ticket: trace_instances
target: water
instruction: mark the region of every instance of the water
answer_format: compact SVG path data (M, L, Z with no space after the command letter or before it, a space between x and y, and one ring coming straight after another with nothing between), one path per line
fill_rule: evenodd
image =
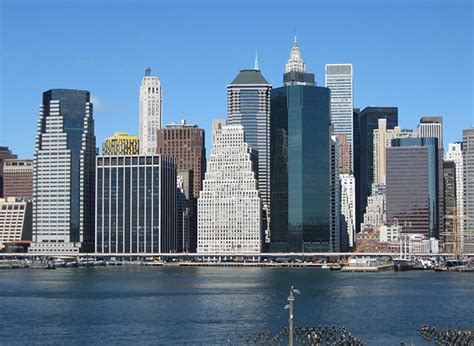
M92 343L125 344L129 343L174 345L179 344L241 344L240 333L253 333L265 327L275 332L288 324L288 311L283 309L291 284L303 293L296 298L295 325L327 325L344 326L355 335L363 338L370 345L397 345L401 342L423 343L423 339L417 335L417 328L423 323L440 327L465 328L474 326L474 274L419 272L344 273L312 268L217 268L120 266L122 267L67 268L54 270L39 270L25 269L0 271L0 344L88 344Z

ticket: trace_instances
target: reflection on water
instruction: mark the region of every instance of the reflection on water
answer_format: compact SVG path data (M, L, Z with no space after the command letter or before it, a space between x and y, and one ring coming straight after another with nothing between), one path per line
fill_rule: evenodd
M205 344L223 344L229 339L234 343L239 343L239 333L252 333L264 327L276 332L287 324L287 311L283 310L290 284L303 291L296 301L295 320L296 325L328 325L343 326L373 345L408 343L423 344L415 331L423 323L443 327L461 328L472 327L474 306L473 300L474 278L471 274L457 274L426 272L343 273L311 268L257 268L155 267L122 266L120 267L76 268L52 270L5 270L0 272L0 295L2 310L0 343L40 343L63 344L66 339L70 343L127 343L131 342L173 344L182 343Z

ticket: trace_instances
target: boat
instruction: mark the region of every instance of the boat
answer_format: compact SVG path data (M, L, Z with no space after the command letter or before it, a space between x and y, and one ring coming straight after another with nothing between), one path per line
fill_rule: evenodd
M411 270L415 269L415 265L416 265L415 261L405 258L394 258L393 261L394 270L397 271L404 271Z
M439 271L458 272L474 272L474 268L467 260L457 259L452 259L450 260L446 260L446 261L443 266L440 267L435 269L435 271Z

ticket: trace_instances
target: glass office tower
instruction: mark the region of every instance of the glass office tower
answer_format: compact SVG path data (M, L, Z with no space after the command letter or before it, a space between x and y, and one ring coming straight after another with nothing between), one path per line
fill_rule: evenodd
M317 87L314 82L314 75L306 72L306 66L302 61L296 37L284 78L284 86L273 90L271 94L270 153L271 160L270 187L272 209L271 220L271 238L270 251L274 252L328 251L330 247L330 183L330 89L323 87Z
M168 253L177 251L176 212L176 166L173 160L163 156L106 156L97 158L96 203L96 252L105 254L116 253L121 254L144 253Z

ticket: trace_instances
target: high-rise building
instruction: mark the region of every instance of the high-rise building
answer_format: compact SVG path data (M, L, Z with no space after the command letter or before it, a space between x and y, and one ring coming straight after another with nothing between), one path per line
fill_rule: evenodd
M177 251L176 208L176 165L172 159L157 155L149 156L135 155L131 156L103 156L97 158L96 189L96 215L95 252L105 254L168 253Z
M331 151L330 166L330 208L331 212L330 225L331 234L330 239L330 249L335 252L341 252L341 242L345 243L341 238L341 194L340 189L341 187L339 170L341 158L340 157L340 144L337 136L331 136L330 147Z
M4 248L6 244L23 240L31 240L32 230L32 205L31 201L20 200L13 197L5 198L0 198L0 251Z
M438 138L438 147L443 150L443 118L440 116L425 116L420 118L420 122L417 128L418 133L420 137L431 137Z
M387 222L391 224L396 222L405 227L408 233L420 233L438 239L440 226L439 221L439 202L440 195L438 182L439 180L438 161L443 159L439 155L437 138L402 138L392 140L392 146L387 149L387 165L386 198Z
M130 155L139 155L139 137L137 136L129 135L124 132L116 132L113 137L106 138L102 146L102 155L105 156Z
M354 175L350 174L340 174L341 194L341 235L342 233L341 239L347 238L347 244L350 248L355 246L355 212L356 208L355 203L355 180Z
M353 172L351 165L351 161L352 149L351 145L349 144L347 140L346 135L342 134L338 135L337 136L339 143L340 152L339 167L339 173L342 174L349 174Z
M166 124L166 128L157 131L157 154L170 156L176 160L177 170L192 170L194 174L193 180L194 184L193 188L194 198L198 198L202 187L206 166L205 136L204 129L200 128L194 124L189 124L183 119L180 123L174 123Z
M271 97L270 147L271 153L270 177L271 183L271 236L270 251L284 252L289 251L329 251L331 247L331 208L330 119L330 89L323 87L317 87L314 82L314 74L306 73L306 66L301 57L301 51L295 38L290 57L283 76L284 86L272 90Z
M456 206L456 167L454 161L443 161L444 203L444 215L457 215ZM442 229L440 231L440 239L444 247L444 251L453 253L455 246L460 246L462 249L461 239L455 232L454 228L457 221L447 216L443 221Z
M418 132L414 132L410 130L401 129L398 125L391 129L387 129L387 123L386 119L378 119L378 127L373 132L373 178L373 184L378 185L384 185L386 177L386 148L391 146L391 140L398 138L418 138Z
M4 161L4 197L15 197L28 200L32 200L33 190L33 160L8 159Z
M38 121L33 168L33 243L29 250L31 252L59 251L68 252L77 252L81 246L83 251L93 251L94 235L94 205L95 163L96 149L94 131L93 108L88 91L67 89L53 89L43 93L43 100Z
M466 218L464 221L464 252L474 252L474 127L472 127L467 129L463 130L463 167L464 179L463 183L464 195L464 204L463 213Z
M4 196L3 189L4 184L3 179L3 174L4 160L9 159L16 159L18 155L13 154L11 150L7 147L3 146L0 146L0 198Z
M140 89L140 98L139 102L140 112L139 137L139 151L140 155L155 155L157 146L157 131L161 129L162 117L162 88L160 78L151 75L151 69L147 67Z
M214 119L212 121L212 125L211 142L212 148L214 145L214 144L219 136L220 136L222 128L226 125L227 125L227 120L225 119Z
M445 160L454 161L455 166L456 198L456 210L449 211L449 215L450 214L464 215L464 190L463 186L464 182L464 174L463 159L462 142L455 143L449 143L447 153L446 151ZM464 230L464 226L465 220L461 218L458 221L458 233L463 234Z
M386 129L392 129L398 125L398 107L372 107L367 107L358 114L357 125L355 125L360 137L356 140L359 151L356 155L359 162L358 168L355 172L357 194L356 207L356 227L359 227L362 221L363 214L367 205L367 199L371 194L374 172L373 151L374 153L373 142L373 132L378 126L378 119L386 119Z
M197 203L193 193L193 172L190 170L182 170L177 172L177 230L178 252L195 252L197 245Z
M351 172L352 170L352 163L353 131L353 77L352 64L327 64L325 67L325 86L331 90L331 122L334 135L345 135L347 142L350 147L350 158ZM349 171L343 173L350 173Z
M260 253L262 246L262 222L261 199L259 195L257 180L257 162L256 151L244 141L244 131L241 125L223 126L215 141L207 166L203 187L198 203L198 253Z
M272 87L262 75L256 63L255 70L241 70L232 82L227 87L227 101L228 115L227 124L232 125L242 125L244 130L244 141L258 151L258 185L264 208L268 214L270 211L270 183L269 179L270 167L270 93Z

